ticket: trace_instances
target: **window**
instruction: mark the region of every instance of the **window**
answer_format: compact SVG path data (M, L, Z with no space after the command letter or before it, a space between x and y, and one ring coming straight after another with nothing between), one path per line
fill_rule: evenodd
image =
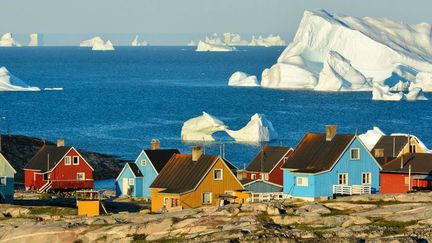
M251 174L251 179L254 180L256 179L256 174Z
M169 202L170 198L166 197L164 197L163 202L164 207L165 206L169 205Z
M410 151L408 152L412 153L416 153L416 145L410 145Z
M214 180L222 180L223 178L223 170L221 169L215 169L214 172Z
M0 177L0 186L5 186L7 182L6 176L2 176L4 177Z
M369 172L365 173L362 173L362 184L369 184L370 186L371 182L371 173Z
M65 166L66 165L71 165L71 157L70 156L66 156L64 159Z
M84 172L80 172L78 173L77 174L77 180L80 181L85 180L85 173Z
M360 149L358 148L354 148L350 149L350 160L360 160Z
M268 181L269 179L269 174L267 173L263 173L262 176L263 180Z
M179 206L179 199L173 198L171 200L171 207L175 207Z
M341 173L339 174L338 175L338 184L341 185L348 185L348 174L346 173Z
M128 182L129 185L133 186L135 184L135 180L132 178L130 178Z
M303 186L307 187L308 185L308 178L306 177L297 177L296 180L296 185L299 186Z
M210 192L205 192L203 193L202 194L202 204L211 204L212 202L212 193Z
M409 181L409 177L404 177L404 183L405 185L409 185L410 184Z
M384 149L376 149L374 150L375 154L375 157L378 158L383 158L384 156Z
M141 164L142 166L146 166L146 160L144 159L145 160L141 160Z
M73 164L75 165L79 165L79 156L73 156Z

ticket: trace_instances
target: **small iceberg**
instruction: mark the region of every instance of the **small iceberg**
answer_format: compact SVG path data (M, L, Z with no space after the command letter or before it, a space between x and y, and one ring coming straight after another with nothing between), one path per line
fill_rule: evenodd
M230 130L226 130L227 133L238 142L267 142L277 138L278 136L271 122L266 119L265 115L256 113L258 114L253 115L247 125L241 129L236 131Z
M92 47L92 51L113 51L115 50L113 46L113 45L109 39L106 43L97 43Z
M136 35L134 40L132 41L131 46L147 46L149 45L147 41L139 42L139 35Z
M196 51L199 52L228 52L236 50L236 48L231 46L229 46L221 42L217 43L218 42L211 42L199 41Z
M259 84L256 76L251 76L243 72L238 71L234 73L233 73L229 79L228 85L231 86L236 86L251 87L255 87L259 86Z
M257 38L254 37L256 36L253 36L251 41L249 44L249 46L261 46L265 47L278 46L286 46L286 42L278 35L274 36L271 34L269 36L264 38L261 36L260 36Z
M223 34L224 39L224 43L230 46L246 46L250 43L247 42L249 41L241 40L241 36L239 34L231 33L228 32Z
M373 100L394 101L406 100L410 101L423 100L428 100L424 95L422 89L418 87L412 88L410 88L409 92L406 94L402 92L391 92L391 88L390 87L386 85L382 85L378 83L373 83L372 98Z
M373 127L373 129L372 130L368 130L367 132L362 134L358 136L359 138L363 143L369 151L371 151L381 137L385 135L378 127Z
M51 88L44 88L45 91L63 91L64 89L60 87L55 87Z
M33 47L35 47L39 46L39 34L37 33L34 33L30 34L30 41L28 45L28 46Z
M181 132L181 139L185 141L214 141L212 134L219 131L225 131L227 128L223 122L207 113L203 111L203 115L187 120L183 125Z
M0 39L0 46L3 47L20 47L21 45L13 39L13 35L11 33L7 33L3 35L2 36Z
M104 44L104 42L102 38L98 36L92 38L91 39L85 40L80 43L80 47L92 47L97 44L102 45Z
M400 79L398 83L397 83L389 89L390 91L395 92L408 92L409 90L410 83L408 82L402 82Z
M9 73L9 72L5 67L1 67L0 70L0 91L40 91L40 88L27 85L25 82Z

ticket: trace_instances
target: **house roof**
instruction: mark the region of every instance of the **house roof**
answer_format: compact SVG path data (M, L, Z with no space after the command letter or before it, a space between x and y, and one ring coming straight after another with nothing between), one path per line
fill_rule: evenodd
M257 180L258 179L253 179L245 178L241 180L240 179L240 183L243 185L250 183Z
M409 166L411 166L411 173L416 174L427 174L432 175L432 154L426 153L407 153L400 156L386 163L383 167L383 172L404 173L409 173ZM401 162L404 165L401 169Z
M282 167L286 169L295 169L295 172L302 173L316 173L330 169L336 162L355 137L355 134L336 134L331 141L326 141L326 134L322 133L308 133L303 138L294 151L290 155Z
M378 141L371 151L373 156L375 156L375 152L374 154L375 149L383 149L384 151L384 155L385 156L381 157L375 159L381 164L379 165L383 165L385 164L387 160L386 158L394 158L399 155L399 154L406 145L408 142L408 137L406 136L399 135L397 136L382 136Z
M201 155L198 161L192 161L192 156L188 154L174 154L171 158L166 165L155 179L149 188L166 188L163 192L168 193L184 193L195 189L199 184L204 177L214 164L219 157L214 155Z
M33 157L26 165L24 168L25 169L37 170L43 172L49 171L54 168L72 147L68 146L61 146L59 147L55 145L44 145Z
M140 169L139 168L136 163L132 163L131 162L127 163L135 177L143 177L143 174L142 174Z
M268 173L272 171L273 169L284 157L292 148L290 147L279 147L267 146L266 144L256 156L250 163L247 167L245 171L258 172L263 172Z
M174 154L178 154L181 152L177 149L159 149L155 150L144 150L144 151L154 167L159 174L160 172L172 156Z

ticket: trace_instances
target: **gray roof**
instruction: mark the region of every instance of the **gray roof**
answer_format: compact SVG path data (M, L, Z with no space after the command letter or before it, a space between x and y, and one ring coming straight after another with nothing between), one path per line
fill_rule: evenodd
M256 156L250 163L247 167L245 171L256 172L263 172L268 173L273 170L273 169L286 155L291 149L291 147L282 147L268 146L264 146L261 150Z
M68 146L61 146L59 147L55 145L44 145L33 157L26 165L24 168L25 169L37 170L43 172L49 171L55 167L66 154L72 147Z
M144 150L144 151L154 167L158 173L160 172L169 160L173 155L174 154L178 154L181 152L177 149L159 149L155 150Z

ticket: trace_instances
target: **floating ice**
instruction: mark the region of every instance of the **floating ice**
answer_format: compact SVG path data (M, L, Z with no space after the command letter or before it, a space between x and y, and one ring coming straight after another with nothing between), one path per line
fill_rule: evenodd
M35 47L39 45L39 35L37 33L33 33L31 34L30 35L30 41L28 45L28 46Z
M273 127L272 123L266 119L265 115L261 114L254 114L251 118L247 125L241 129L236 131L230 130L225 130L229 135L237 141L242 142L265 142L270 141L277 138L278 136L276 132Z
M410 84L409 82L402 82L401 80L389 89L391 90L389 91L396 92L408 92Z
M212 134L219 131L225 131L227 127L225 126L223 122L207 113L203 111L203 115L187 120L183 125L181 132L181 136L182 140L187 141L214 141Z
M16 77L9 73L9 72L5 67L1 67L0 70L0 91L39 91L41 90L37 87L32 87L28 85L20 79Z
M131 46L148 46L148 42L147 41L139 42L139 37L137 34L131 44Z
M275 46L285 46L286 44L286 43L279 35L273 36L274 35L269 35L269 36L264 38L261 36L260 36L257 38L254 37L256 36L253 36L251 41L249 44L249 46L262 46L266 47Z
M228 46L225 44L224 43L210 42L199 41L196 51L199 52L227 52L231 51L236 50L235 47Z
M408 93L406 94L402 92L391 92L391 88L390 87L386 85L382 85L378 83L373 83L372 99L375 100L394 101L407 100L411 101L420 100L427 100L427 99L424 95L421 88L418 87L414 88L410 88Z
M229 79L228 85L231 86L243 86L254 87L259 86L256 76L250 76L247 74L243 72L238 71L234 73L233 73Z
M0 46L3 47L20 47L21 45L13 39L13 35L10 33L5 33L0 39Z
M99 42L94 44L92 48L92 51L113 51L114 49L113 45L109 39L106 43L99 43Z
M273 88L308 89L314 89L318 83L319 75L330 51L335 51L349 61L353 69L372 81L381 83L392 75L399 65L411 68L417 72L416 83L425 91L432 90L432 84L430 76L421 73L432 73L432 43L430 39L431 25L425 23L410 25L399 23L386 19L366 17L360 18L333 15L323 10L305 11L294 39L279 57L277 63L270 68L263 71L261 86Z
M385 135L380 129L380 128L374 126L372 130L369 130L365 133L358 136L359 138L367 148L370 152L371 151L378 141L383 135Z
M415 81L410 83L410 88L420 87L423 91L428 92L432 92L432 72L419 72L416 74Z
M404 98L407 100L411 101L420 100L428 100L424 95L422 89L418 87L414 88L411 88L407 94L404 94Z
M102 45L106 44L105 43L101 37L97 36L96 37L86 40L85 40L80 43L80 47L92 47L97 44Z
M239 34L231 33L225 33L223 34L224 38L224 43L231 46L246 46L249 44L248 41L242 40Z

